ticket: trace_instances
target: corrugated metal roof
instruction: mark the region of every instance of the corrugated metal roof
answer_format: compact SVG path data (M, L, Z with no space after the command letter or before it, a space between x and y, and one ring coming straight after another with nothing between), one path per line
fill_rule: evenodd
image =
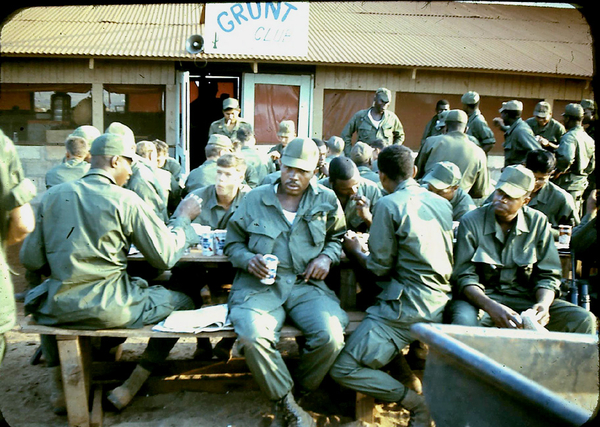
M281 61L317 64L344 64L487 70L591 77L593 73L592 39L588 25L578 10L525 6L447 2L314 2L310 3L309 46L307 57L232 55L202 55L208 59ZM189 60L193 57L185 51L185 41L191 34L203 34L200 22L203 4L147 4L143 5L122 5L35 7L22 10L3 27L0 39L2 54L13 56L48 55L96 57L128 57Z

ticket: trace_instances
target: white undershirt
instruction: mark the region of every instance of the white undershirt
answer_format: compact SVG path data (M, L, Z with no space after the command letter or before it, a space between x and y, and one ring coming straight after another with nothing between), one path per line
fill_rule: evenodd
M283 213L287 221L291 224L293 224L297 214L297 212L293 212L286 210L282 208ZM277 195L277 193L279 183L274 186L274 190Z
M375 120L372 115L371 112L373 110L369 110L368 115L369 118L374 126L374 127L378 129L380 124L382 120ZM383 115L382 118L383 120Z

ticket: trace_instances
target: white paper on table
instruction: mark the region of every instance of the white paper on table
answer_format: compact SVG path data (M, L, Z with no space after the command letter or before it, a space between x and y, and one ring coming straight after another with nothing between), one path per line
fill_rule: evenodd
M186 310L174 311L164 320L152 328L153 331L165 332L194 333L215 331L224 330L233 330L233 326L227 316L228 313L227 304L218 304L220 305L209 306L194 310Z

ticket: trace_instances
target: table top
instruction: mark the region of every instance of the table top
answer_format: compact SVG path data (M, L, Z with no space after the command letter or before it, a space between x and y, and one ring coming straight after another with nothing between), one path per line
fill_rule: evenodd
M184 254L180 259L180 261L188 262L209 263L222 263L226 264L229 263L228 257L224 255L217 255L207 256L202 254L202 248L192 248L187 251ZM140 261L145 259L142 253L138 251L138 252L128 254L128 261Z

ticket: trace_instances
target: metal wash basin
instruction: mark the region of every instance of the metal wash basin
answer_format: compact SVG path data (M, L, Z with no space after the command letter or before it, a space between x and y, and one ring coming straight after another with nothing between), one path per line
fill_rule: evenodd
M598 337L590 335L503 329L420 323L411 327L412 335L429 346L423 380L424 394L437 427L456 427L579 426L587 422L597 411L599 394L598 347Z

